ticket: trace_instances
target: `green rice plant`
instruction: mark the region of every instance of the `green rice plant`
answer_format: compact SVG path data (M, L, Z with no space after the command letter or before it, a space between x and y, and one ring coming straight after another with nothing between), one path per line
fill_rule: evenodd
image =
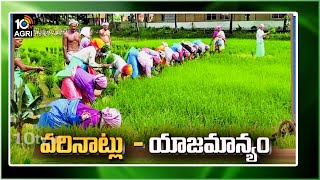
M37 83L37 85L39 84L40 76L39 72L37 71L30 71L27 73L25 73L28 80L27 82L29 82L36 85Z
M110 46L106 45L104 45L101 49L102 54L103 53L107 53L106 52L110 51Z
M26 60L27 58L27 53L20 53L20 57L22 60Z
M285 135L287 136L277 138L275 143L274 146L278 146L281 149L287 149L289 148L294 149L296 146L296 138L298 138L294 135Z
M31 83L27 83L27 85L29 88L33 97L36 97L41 95L41 90L39 86L39 84Z
M112 55L116 53L111 53L111 54L107 56L104 60L105 63L110 64L114 61L114 56Z
M112 83L108 83L108 85L106 89L104 91L103 89L102 95L105 96L113 96L119 87L113 82Z
M58 79L56 80L56 84L60 89L62 85L62 79Z
M43 51L45 50L41 51L40 52L40 53L42 57L43 58L44 58L48 55L47 51Z
M157 72L155 68L153 68L151 72L152 76L158 76L159 74L158 70Z
M46 49L47 53L49 50L49 48L47 46Z
M23 82L27 83L30 82L28 76L28 74L27 73L23 73L22 72L21 77L23 80Z
M52 75L56 72L55 69L56 71L55 61L56 58L54 56L50 55L48 56L41 61L42 65L45 69L44 68L44 73L47 75Z
M64 65L64 63L63 58L59 58L62 60L54 65L57 66L53 69L55 70L54 73L57 73L65 68Z
M33 59L35 59L36 54L32 52L30 53L29 54L29 61L32 62L33 62Z
M50 53L53 54L53 47L50 47Z
M30 47L28 49L29 54L30 53L34 50Z
M124 57L127 52L127 50L126 49L122 49L120 54L118 54L122 57Z
M53 89L55 82L55 76L51 75L46 75L45 78L44 82L45 82L46 87L48 88L48 92L47 97L50 98L55 97L55 95L53 91Z
M19 51L23 53L25 52L25 48L19 48Z
M34 48L32 52L36 54L40 53L39 52L39 50L35 48Z
M272 34L276 33L276 29L274 28L272 28L268 31Z
M30 56L30 62L37 64L41 61L42 57L40 53L38 52L33 52L32 56Z

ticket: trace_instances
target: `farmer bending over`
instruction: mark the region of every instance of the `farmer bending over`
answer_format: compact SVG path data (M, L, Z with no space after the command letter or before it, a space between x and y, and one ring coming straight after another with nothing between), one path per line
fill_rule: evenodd
M159 52L153 50L146 47L144 48L141 49L141 50L152 56L154 61L152 62L155 64L159 64L161 60L161 58Z
M74 75L71 76L71 80L73 80L74 84L82 93L82 95L86 97L92 103L96 102L95 101L95 96L99 96L101 94L101 90L106 89L107 85L107 80L106 76L102 74L94 75L88 73L80 67L78 65L73 72L74 72Z
M166 65L169 66L174 64L175 60L178 60L179 56L179 53L178 52L174 52L168 45L166 42L162 42L162 46L161 46L156 49L161 49L159 50L163 49L165 53Z
M178 61L180 63L184 62L183 61L183 57L184 59L183 54L183 49L184 49L182 45L178 43L174 43L171 47L171 48L173 51L178 53L179 54Z
M43 113L40 117L38 125L39 128L44 127L50 127L53 129L61 128L63 126L69 127L75 125L79 126L86 129L87 127L92 126L96 127L97 126L101 128L103 127L107 128L108 127L115 128L120 127L121 123L121 116L120 112L116 109L107 107L101 111L91 108L77 100L59 99L54 101L46 106L52 107L50 111Z
M154 61L153 57L146 52L144 51L140 51L138 55L138 61L141 66L143 71L147 76L147 77L151 77L151 70L153 66L153 61Z
M209 48L209 46L205 44L199 39L198 40L194 40L193 43L194 44L198 46L199 48L200 55L203 55Z
M196 53L197 53L197 49L194 47L193 43L189 42L181 42L181 45L189 52L187 53L185 52L184 54L190 55L189 56L188 55L189 59L193 59Z
M118 85L118 77L120 73L123 80L124 80L126 76L131 76L132 74L132 66L131 64L127 64L119 55L114 54L110 54L109 56L113 56L114 61L110 64L108 64L105 66L111 68L115 69L115 73L113 75L115 81Z
M107 66L103 64L98 64L95 62L96 56L97 58L97 53L104 45L105 44L101 39L95 38L89 43L88 47L82 49L78 52L74 54L73 54L72 58L74 58L78 60L80 60L87 65L92 66L90 67L99 68Z
M154 70L158 72L161 72L163 68L162 64L161 63L162 59L165 55L164 56L164 52L160 51L156 51L148 48L146 47L141 50L152 56L153 60L153 65L152 70Z

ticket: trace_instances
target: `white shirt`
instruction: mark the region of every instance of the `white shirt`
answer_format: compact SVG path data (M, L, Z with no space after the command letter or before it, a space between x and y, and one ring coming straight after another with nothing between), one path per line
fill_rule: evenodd
M111 65L111 67L117 69L121 72L122 72L122 68L127 64L124 60L125 59L122 59L119 55L113 54L112 55L114 56L114 60Z
M264 41L263 37L264 39L264 31L260 29L258 29L256 34L256 38L257 42L263 42Z
M96 53L97 53L95 47L91 46L87 46L89 47L84 48L77 52L72 55L80 59L85 63L92 67L102 67L102 65L96 63L95 61Z
M118 76L121 72L122 74L122 68L126 65L128 64L118 55L115 54L111 54L114 56L114 60L112 64L111 63L111 68L115 68L116 70L115 75L114 73L114 77L115 81L118 81Z
M166 64L169 65L170 65L170 61L172 60L172 55L173 57L174 52L171 48L167 47L165 47L165 54Z

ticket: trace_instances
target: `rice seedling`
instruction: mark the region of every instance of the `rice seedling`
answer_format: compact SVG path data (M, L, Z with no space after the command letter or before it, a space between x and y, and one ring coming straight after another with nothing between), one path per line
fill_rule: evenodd
M41 62L45 69L44 72L47 75L53 75L56 71L56 67L58 66L55 66L56 62L56 58L52 55L50 55L48 56L41 61L43 62Z
M33 83L27 83L27 85L29 88L31 92L33 97L36 97L41 95L41 90L39 86L37 84Z
M30 62L37 64L41 61L42 57L40 53L35 51L33 51L33 52L30 56Z
M45 82L46 87L48 88L48 92L47 96L48 98L55 97L55 95L53 91L53 88L55 84L55 76L50 75L46 75L45 78L44 82Z

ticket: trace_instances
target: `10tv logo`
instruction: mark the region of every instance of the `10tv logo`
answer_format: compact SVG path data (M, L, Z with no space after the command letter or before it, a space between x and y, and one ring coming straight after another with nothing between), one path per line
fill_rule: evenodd
M33 32L34 20L32 19L32 15L26 15L18 14L14 14L13 17L13 37L16 38L32 38L33 36Z

